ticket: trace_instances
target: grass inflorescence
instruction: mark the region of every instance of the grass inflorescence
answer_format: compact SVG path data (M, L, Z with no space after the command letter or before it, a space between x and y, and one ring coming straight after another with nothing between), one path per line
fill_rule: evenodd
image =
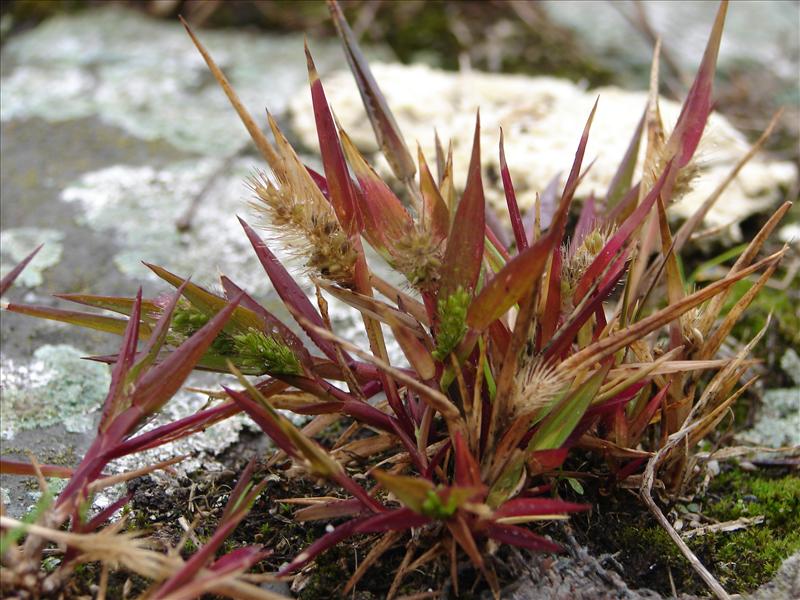
M217 294L153 264L147 266L177 292L158 299L71 295L61 297L114 315L9 303L8 310L123 335L119 354L100 358L114 367L95 442L75 469L3 460L4 473L62 475L70 482L34 523L22 524L3 516L2 528L26 533L23 544L9 537L4 583L47 592L62 589L77 563L66 561L50 572L37 570L48 544L69 545L69 556L124 567L151 581L149 598L192 597L203 593L265 598L246 573L278 550L254 540L241 546L230 541L240 524L265 504L290 505L295 523L315 522L318 534L278 567L277 577L293 577L295 587L307 586L326 551L341 554L344 540L366 540L367 551L347 580L324 583L347 595L384 556L408 548L387 582L386 596L394 597L419 568L445 573L456 596L465 561L497 597L507 571L497 550L511 546L538 552L558 552L563 548L536 525L591 509L589 482L601 480L614 489L635 487L659 525L646 532L653 543L669 538L675 560L685 557L720 598L727 593L674 529L653 496L679 497L692 480L695 448L712 433L755 379L749 377L750 353L765 329L731 356L717 357L726 337L776 269L785 249L759 259L763 245L791 204L780 207L719 278L699 287L684 278L678 257L708 206L673 233L666 211L698 174L693 157L711 110L714 71L728 2L722 2L694 82L673 131L666 132L658 108L658 53L654 59L651 94L609 191L581 206L576 226L568 227L596 109L587 116L564 187L536 208L533 228L524 226L501 140L498 150L513 242L505 245L486 215L479 116L464 187L458 187L451 154L438 144L435 176L420 151L415 161L337 3L329 6L380 148L395 177L387 183L378 175L334 119L309 48L305 49L323 172L307 168L269 114L270 139L241 102L210 53L187 26L188 33L245 126L270 171L250 180L259 225L273 234L267 241L242 218L241 225L265 272L295 322L291 327L224 275ZM269 466L327 481L325 491L273 502L268 496L271 477L260 477L252 460L240 475L212 529L193 539L197 524L190 524L170 552L157 552L113 515L131 498L127 497L95 514L84 510L104 487L169 466L180 457L110 479L103 473L111 461L191 434L238 413L245 413L277 447ZM194 368L237 376L209 394L213 402L195 414L150 430L141 429L169 402ZM360 312L369 344L360 348L333 329L326 295ZM396 286L372 273L364 244L406 279ZM275 256L277 248L301 259L309 281L302 286ZM403 364L391 364L389 343L404 353ZM579 497L570 502L559 495L565 481ZM743 280L751 287L734 301L730 292ZM577 457L588 457L575 472L564 470ZM302 428L285 411L311 418ZM641 169L636 161L642 139L647 140ZM2 281L4 290L25 264Z

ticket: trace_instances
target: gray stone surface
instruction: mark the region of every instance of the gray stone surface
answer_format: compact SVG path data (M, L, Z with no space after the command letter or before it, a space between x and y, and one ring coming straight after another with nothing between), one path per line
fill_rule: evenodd
M722 73L729 73L733 68L768 69L786 83L786 101L797 103L797 83L800 60L800 3L783 0L739 0L730 3L718 63ZM596 54L597 59L630 83L643 89L647 86L647 76L652 54L652 47L622 14L635 15L633 2L607 2L603 0L546 0L543 4L552 19L577 31L583 44ZM650 24L680 68L690 73L696 69L708 36L708 26L713 20L719 2L705 0L649 0L641 4Z
M3 274L41 241L47 245L3 300L49 305L59 304L50 294L61 292L133 295L141 283L149 295L168 290L139 261L151 261L212 287L222 271L274 307L275 297L236 220L236 214L249 215L244 178L262 163L248 146L248 137L180 24L153 21L137 13L113 7L49 20L38 27L8 40L3 46L0 68L0 120L2 205L0 211ZM117 337L9 313L2 313L0 441L2 455L23 460L30 450L42 461L74 465L89 444L108 382L108 367L80 360L82 356L115 352ZM254 115L263 115L265 106L280 117L287 97L306 83L302 37L206 32L202 36ZM214 455L235 442L246 419L237 417L187 441L113 465L121 469L187 452L195 456L183 469L214 465ZM181 392L149 427L195 412L207 401L202 394ZM2 485L13 515L33 504L30 485L15 478L3 478ZM190 231L179 232L174 224L208 182L208 192L200 203ZM321 69L344 64L337 45L315 44ZM193 385L213 387L215 378L201 375L190 380ZM345 328L353 325L351 313L339 311L336 317Z
M148 295L164 289L138 261L146 258L210 286L220 269L274 306L274 295L236 225L235 213L246 214L247 191L241 182L261 160L248 150L247 137L180 26L174 23L155 22L115 7L52 20L3 44L0 62L0 193L0 242L3 273L42 240L47 247L6 299L51 305L56 291L132 295L142 282ZM77 360L78 356L114 352L117 338L3 312L1 317L0 450L4 456L23 458L30 449L42 461L75 465L88 445L109 369ZM265 105L280 117L286 101L306 80L301 38L215 32L202 36L255 116L261 116ZM156 451L146 461L192 450L195 456L188 468L214 463L216 453L235 442L244 420L231 420L179 446ZM37 500L34 488L16 479L2 478L3 501L9 500L12 514L19 515ZM197 410L206 400L199 394L182 391L153 425ZM230 165L216 175L189 232L178 232L174 225L209 178L224 165ZM344 65L338 47L312 43L321 73ZM342 335L361 339L352 314L339 308L333 316ZM211 378L193 379L195 385L210 385ZM566 569L552 571L566 582Z

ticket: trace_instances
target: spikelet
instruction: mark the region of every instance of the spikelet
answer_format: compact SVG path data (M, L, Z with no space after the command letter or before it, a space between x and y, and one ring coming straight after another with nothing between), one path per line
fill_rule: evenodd
M648 144L645 162L643 166L640 201L648 193L664 171L672 158L674 150L668 143L669 137L665 134L657 99L657 97L651 100L653 107L648 116L648 130L647 134ZM672 185L671 196L671 202L675 203L692 190L694 180L702 173L695 154L689 162L677 171Z
M552 402L565 388L568 381L566 377L551 365L544 364L540 361L536 360L524 367L517 380L517 387L512 407L516 418L531 415Z
M404 236L393 243L393 251L390 261L392 267L403 273L411 286L421 290L429 290L435 288L440 276L440 270L442 262L443 240L436 240L430 229L418 224Z
M615 232L613 228L594 229L587 234L579 244L573 243L566 247L562 247L562 267L561 290L562 313L568 314L574 309L577 299L573 299L575 289L582 276Z
M346 287L351 287L357 254L354 245L340 224L331 205L324 196L271 117L270 122L276 141L276 145L281 161L278 169L273 168L274 181L263 172L252 176L248 183L255 197L251 205L265 217L261 225L268 230L280 241L287 252L303 260L306 267L313 275L332 280Z
M704 312L701 307L697 307L680 316L680 321L682 333L684 340L688 341L697 347L701 347L704 341L704 337L701 331L701 324L704 318Z

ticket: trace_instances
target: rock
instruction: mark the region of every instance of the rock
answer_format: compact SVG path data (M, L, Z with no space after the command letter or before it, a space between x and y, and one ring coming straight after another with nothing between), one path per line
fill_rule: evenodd
M181 150L207 155L226 155L245 146L250 139L179 22L154 21L141 13L113 6L52 18L31 31L13 37L4 45L0 116L2 121L27 119L36 116L55 122L93 116L121 128L140 140L164 139ZM264 107L276 114L281 114L291 93L307 83L302 36L256 35L247 33L203 31L201 38L229 78L246 106L265 125ZM345 64L337 44L333 41L316 45L320 69Z
M734 2L729 6L719 57L719 68L724 74L748 64L754 70L766 66L792 88L796 90L800 49L800 9L796 3L773 0ZM583 44L597 60L625 76L632 77L635 83L646 86L648 69L651 58L651 46L622 14L636 15L631 6L613 5L602 0L546 0L543 4L548 16L558 23L575 30ZM680 68L690 73L697 68L717 7L716 2L687 2L678 6L670 0L650 0L642 5L650 24Z
M447 73L423 65L373 64L373 72L409 144L420 143L430 163L434 156L434 126L443 142L453 139L456 183L463 185L470 154L476 110L481 112L481 140L487 199L499 213L505 214L505 200L499 180L499 127L505 131L506 155L521 209L528 210L553 177L562 174L561 185L571 166L584 124L596 99L600 99L587 147L585 163L596 160L578 190L578 197L605 194L645 107L646 93L607 87L587 91L569 81L546 77L531 77L477 73ZM734 238L739 237L738 223L749 215L771 208L782 197L779 187L788 185L797 174L790 162L770 162L757 157L745 166L706 218L704 226L728 228ZM711 117L696 157L701 173L692 190L671 209L675 216L686 217L692 214L749 148L747 141L724 117L715 113ZM351 75L345 71L326 74L320 73L334 114L359 147L368 153L376 150L373 134ZM307 93L300 93L289 103L293 127L306 147L317 148L313 114ZM674 124L681 108L677 103L661 99L661 110L668 131ZM378 162L383 174L391 173L382 158Z
M795 349L789 348L782 357L780 364L783 371L792 378L795 386L779 389L773 389L765 391L762 399L762 403L758 419L752 428L743 432L738 436L741 440L761 446L776 448L787 447L800 447L800 357Z
M258 297L274 304L274 293L235 217L248 215L248 191L243 181L262 160L249 152L247 134L180 24L151 20L138 13L115 6L56 18L3 42L0 119L2 128L2 274L42 241L46 245L8 294L8 301L53 305L58 303L48 295L60 291L132 296L143 282L146 296L170 289L166 283L157 281L139 261L150 260L202 284L214 287L222 270ZM74 466L93 438L93 430L109 381L108 366L81 360L82 356L115 352L120 338L15 314L2 315L2 456L26 461L27 450L43 461ZM264 105L279 115L296 89L307 83L302 36L258 35L236 32L203 32L202 37L254 115L264 121ZM217 455L235 442L248 419L238 416L182 441L111 464L110 471L126 470L181 454L192 455L179 469L218 468ZM202 393L181 391L147 427L153 427L198 411L208 400ZM19 517L31 504L29 484L20 478L2 476L3 497L10 499L10 513ZM331 68L345 64L337 42L317 43L318 63ZM199 204L192 229L180 233L174 224L206 184L209 192ZM332 317L347 334L358 329L352 314L332 302ZM218 378L201 374L188 383L203 388L215 387Z
M61 258L63 233L56 230L33 227L29 228L16 228L4 230L2 238L3 244L0 250L0 256L8 259L0 262L0 276L4 276L17 264L26 257L29 252L39 244L46 244L19 276L17 280L19 284L29 287L34 287L41 284L43 280L43 271L59 262Z
M56 18L8 40L3 49L0 119L2 127L2 271L3 275L40 242L46 245L8 294L10 300L36 304L58 304L49 293L74 292L132 296L142 283L148 296L171 289L140 262L145 259L217 290L219 273L225 273L259 299L290 326L294 321L278 300L236 218L237 213L253 222L245 180L264 160L249 151L247 134L180 24L151 20L135 12L112 7ZM24 461L29 450L41 461L75 465L94 437L94 426L109 383L109 367L79 358L116 352L120 338L16 314L2 316L2 455ZM296 90L307 84L302 36L255 35L235 32L203 32L201 36L257 119L266 105L279 116ZM176 467L180 474L221 467L217 456L235 443L250 420L240 415L186 439L114 462L109 471L120 472L188 453L191 457ZM152 428L196 412L208 402L204 394L181 390L146 427ZM368 342L357 311L331 299L330 316L338 333L365 348ZM14 516L20 516L33 503L24 479L2 476L2 488ZM345 64L337 42L314 43L318 64L331 68ZM180 232L175 224L204 188L190 228ZM202 388L215 388L220 378L199 373L188 384ZM401 350L389 348L394 362L403 366ZM278 248L272 248L283 259L291 259Z
M569 555L553 557L529 553L514 561L515 567L520 569L516 582L501 591L501 597L510 600L589 600L601 599L632 600L662 600L663 595L648 589L630 589L617 571L623 569L612 556L606 555L595 558L583 547L575 545L568 549ZM698 600L696 596L681 593L677 600ZM488 600L491 596L487 594L483 597Z
M751 594L745 596L745 600L762 600L793 599L800 598L800 551L786 559L772 581L762 586L757 590Z

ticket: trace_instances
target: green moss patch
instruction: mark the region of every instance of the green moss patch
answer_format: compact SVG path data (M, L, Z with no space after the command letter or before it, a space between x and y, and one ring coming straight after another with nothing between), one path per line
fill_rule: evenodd
M737 469L721 475L715 479L709 490L709 496L717 499L705 504L703 513L708 517L723 521L764 516L764 523L746 529L727 533L716 533L697 540L696 544L702 544L713 558L712 563L721 582L736 591L749 591L771 579L785 559L793 553L800 551L800 477L792 474L781 477L771 477L765 474L752 474Z
M746 593L771 580L785 559L800 550L800 477L792 473L770 474L766 472L750 473L737 468L723 473L714 479L704 496L685 506L663 507L666 514L680 513L686 531L692 512L698 516L700 526L746 518L764 516L763 522L735 531L709 533L687 539L688 545L719 580L729 593ZM650 588L668 596L671 592L670 577L680 592L703 595L708 592L705 586L664 530L659 526L634 494L627 496L617 491L606 497L600 496L594 500L596 509L590 514L577 516L572 519L579 541L589 546L595 555L606 553L614 555L624 568L623 577L631 588Z

